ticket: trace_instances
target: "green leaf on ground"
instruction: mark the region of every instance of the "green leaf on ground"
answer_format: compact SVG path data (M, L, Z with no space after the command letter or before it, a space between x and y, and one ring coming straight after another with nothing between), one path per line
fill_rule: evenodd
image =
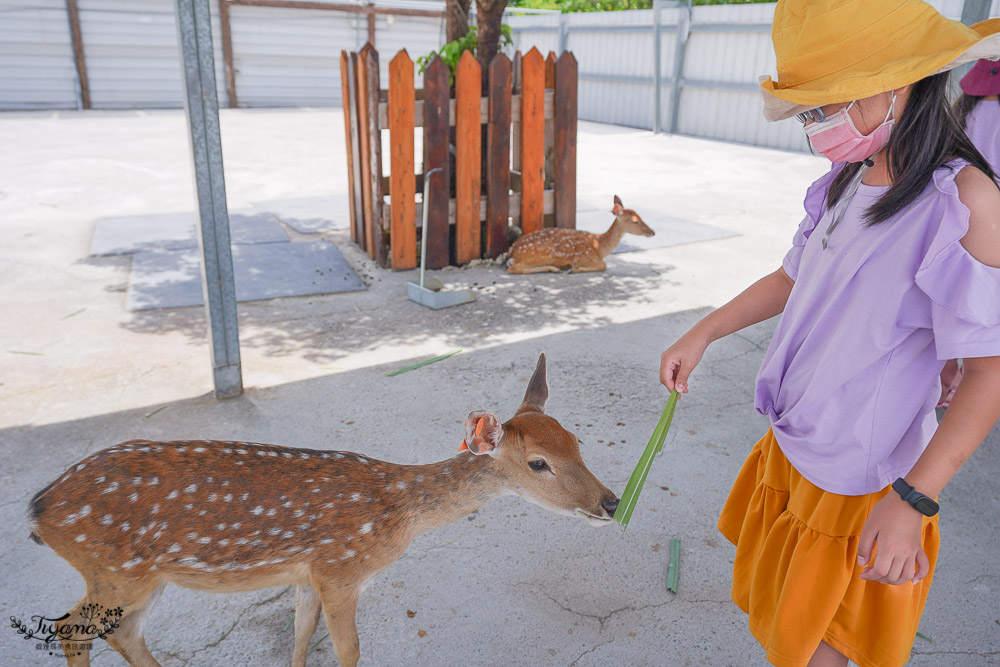
M457 349L450 352L416 364L402 368L392 372L385 373L386 376L395 376L407 372L418 369L427 365L443 360L460 352L461 352L461 349Z

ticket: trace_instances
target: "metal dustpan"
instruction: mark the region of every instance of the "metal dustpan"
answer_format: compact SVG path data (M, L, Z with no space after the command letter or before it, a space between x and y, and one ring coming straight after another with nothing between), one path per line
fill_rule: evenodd
M422 305L436 310L471 302L476 299L469 290L461 290L449 291L442 289L435 291L425 286L426 248L428 216L429 209L428 202L430 177L437 172L441 172L443 168L435 168L426 173L424 179L420 273L419 283L411 281L407 282L407 295L410 300Z

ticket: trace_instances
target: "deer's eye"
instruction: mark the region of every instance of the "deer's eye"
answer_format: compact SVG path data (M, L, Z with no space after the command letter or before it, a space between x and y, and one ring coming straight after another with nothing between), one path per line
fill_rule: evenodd
M539 459L529 461L529 466L532 470L537 471L542 471L548 469L548 465L543 459Z

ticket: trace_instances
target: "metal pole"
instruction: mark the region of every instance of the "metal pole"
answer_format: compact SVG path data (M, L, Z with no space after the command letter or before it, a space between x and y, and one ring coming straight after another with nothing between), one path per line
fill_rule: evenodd
M569 14L567 13L561 13L559 16L559 33L558 54L567 50Z
M443 171L443 167L437 167L424 174L424 185L422 209L421 250L420 273L420 280L419 284L421 288L425 288L426 247L427 243L427 229L429 213L429 196L431 175Z
M653 28L654 32L654 65L653 118L652 129L654 133L660 133L661 129L661 100L662 82L661 63L662 45L661 34L662 12L662 0L654 0L653 6L654 14Z
M966 25L971 25L987 19L992 4L992 0L965 0L961 18L961 22Z
M676 134L679 124L679 108L681 87L686 49L686 43L689 35L691 20L691 0L687 4L679 14L679 20L675 40L675 47L671 93L670 132Z
M202 284L207 319L209 323L215 397L220 398L232 397L243 393L239 345L235 288L223 167L209 0L175 0L179 40L181 48L185 103L198 204L198 236L202 259Z

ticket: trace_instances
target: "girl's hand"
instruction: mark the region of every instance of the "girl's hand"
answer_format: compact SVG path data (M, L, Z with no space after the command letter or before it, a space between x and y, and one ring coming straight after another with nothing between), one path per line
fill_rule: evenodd
M690 374L700 361L710 341L692 329L661 354L660 375L660 380L670 392L675 389L680 393L688 393L687 385Z
M874 506L862 530L858 552L858 565L865 568L859 578L865 580L895 585L911 582L916 584L929 574L929 562L921 544L923 515L903 500L895 492L891 491ZM868 567L873 548L877 544L875 561Z

